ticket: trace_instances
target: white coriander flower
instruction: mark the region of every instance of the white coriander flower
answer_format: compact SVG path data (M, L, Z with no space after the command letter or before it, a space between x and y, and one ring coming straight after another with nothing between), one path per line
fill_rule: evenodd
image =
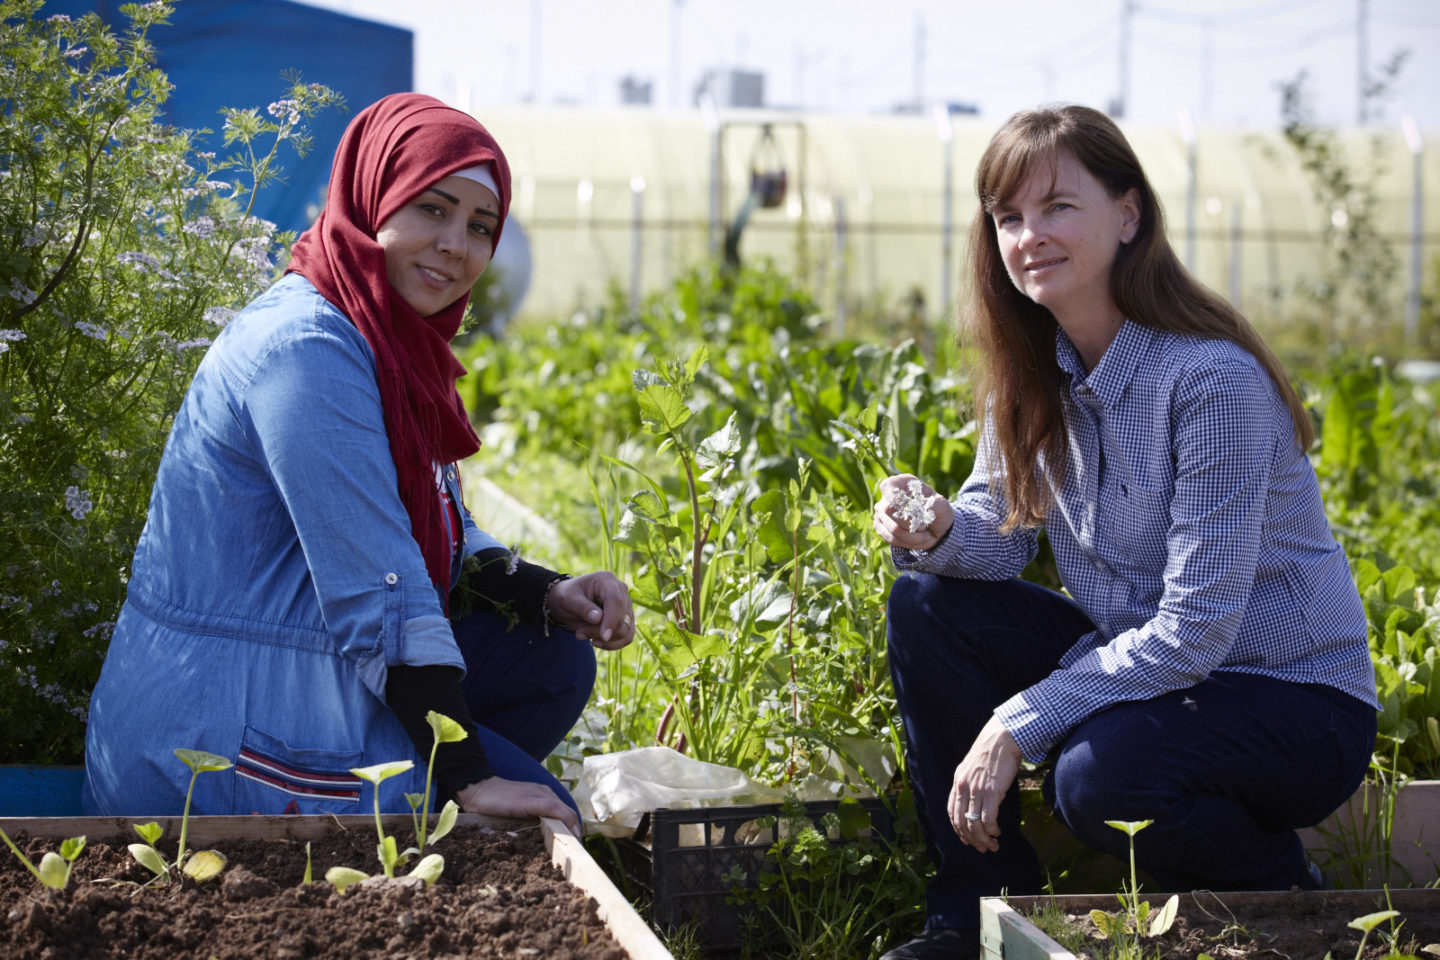
M895 492L890 503L899 508L894 512L897 519L906 521L910 532L915 533L928 528L935 519L935 513L929 502L929 498L924 492L923 484L917 479L912 479L907 486L907 492Z
M84 335L104 342L108 335L107 330L101 326L84 321L74 321L72 326Z
M73 485L66 488L65 493L65 507L70 510L73 517L78 520L84 520L86 515L93 509L93 504L87 491L81 489Z
M236 315L237 311L228 307L218 306L213 306L208 308L204 311L203 318L206 321L222 328L228 324L232 318Z

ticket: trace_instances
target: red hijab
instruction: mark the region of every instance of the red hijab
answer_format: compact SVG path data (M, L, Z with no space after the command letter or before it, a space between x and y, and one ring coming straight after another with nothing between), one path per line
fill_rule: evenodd
M469 294L435 315L423 318L388 285L384 251L374 238L383 223L425 189L456 172L487 163L499 189L500 221L491 235L497 246L510 200L510 175L506 160L494 138L472 117L428 96L408 93L387 96L361 111L347 127L335 154L325 206L316 222L297 239L287 271L301 273L354 323L374 351L377 379L399 492L411 520L411 531L444 604L449 592L451 547L443 505L435 486L435 464L449 464L473 454L480 446L454 384L466 371L448 347L460 327Z

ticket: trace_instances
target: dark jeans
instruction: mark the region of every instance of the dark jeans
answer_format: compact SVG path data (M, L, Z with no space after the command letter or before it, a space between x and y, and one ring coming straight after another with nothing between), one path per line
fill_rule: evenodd
M544 783L571 806L576 807L569 793L543 766L543 762L574 726L590 697L597 672L593 646L566 630L551 627L548 638L540 627L522 623L509 630L503 619L487 612L476 612L451 625L467 667L461 686L492 771L505 779Z
M1335 689L1219 670L1193 687L1145 701L1119 703L1081 722L1053 752L1043 794L1059 819L1085 844L1128 860L1129 838L1103 821L1154 819L1135 839L1136 861L1167 891L1288 889L1300 880L1306 857L1294 829L1315 824L1340 805L1362 780L1375 742L1376 716L1371 707ZM897 579L887 605L890 666L906 737L909 774L930 854L939 871L927 889L927 927L977 927L979 896L1038 893L1044 880L1035 852L1021 835L1019 787L1012 787L999 809L1000 851L986 854L960 844L944 809L956 767L998 704L1053 672L1060 656L1094 626L1069 598L1023 581L981 582L911 573Z

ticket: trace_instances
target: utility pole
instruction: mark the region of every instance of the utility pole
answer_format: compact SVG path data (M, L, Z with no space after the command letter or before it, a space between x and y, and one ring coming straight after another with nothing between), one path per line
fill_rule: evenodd
M542 25L542 0L531 0L531 6L530 39L531 43L530 60L530 81L529 102L537 105L540 101L541 65L542 47L541 33Z
M1128 108L1130 77L1130 55L1132 24L1135 7L1135 0L1122 0L1120 23L1118 60L1119 78L1119 90L1111 113L1115 119L1124 119Z
M1369 83L1368 74L1368 0L1357 0L1357 122L1361 127L1368 123L1368 110L1367 105L1368 97L1367 88Z
M1201 85L1201 120L1207 123L1213 122L1212 110L1214 77L1214 47L1213 43L1214 19L1207 17L1202 22L1202 45L1201 66L1202 70Z
M923 108L924 100L925 63L926 55L926 28L923 13L917 11L915 17L913 96L914 107L918 111Z
M681 59L682 20L681 16L684 0L671 0L669 21L669 103L672 109L680 108L683 101Z

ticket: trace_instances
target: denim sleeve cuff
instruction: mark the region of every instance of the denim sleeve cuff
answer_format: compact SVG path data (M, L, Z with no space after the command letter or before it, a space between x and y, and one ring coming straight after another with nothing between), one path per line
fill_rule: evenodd
M448 619L436 614L421 616L405 621L403 639L395 648L400 651L400 657L393 662L416 666L441 665L454 667L464 672L465 662L456 644ZM356 669L362 682L379 700L384 701L389 668L392 664L386 646L377 646L373 653L356 662Z

